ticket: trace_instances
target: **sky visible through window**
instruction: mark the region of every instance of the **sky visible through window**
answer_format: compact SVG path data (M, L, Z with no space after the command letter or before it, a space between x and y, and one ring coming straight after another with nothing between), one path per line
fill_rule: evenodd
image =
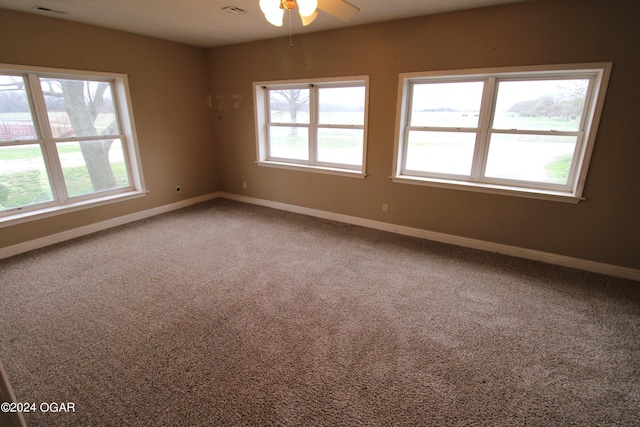
M483 81L471 82L437 83L417 84L414 89L414 95L413 104L414 110L429 110L446 109L463 112L479 111L479 101L482 95ZM510 87L510 91L501 93L500 101L496 107L496 111L507 111L518 102L525 100L534 100L545 96L558 97L563 92L581 90L586 91L586 80L582 79L575 80L544 80L506 81Z

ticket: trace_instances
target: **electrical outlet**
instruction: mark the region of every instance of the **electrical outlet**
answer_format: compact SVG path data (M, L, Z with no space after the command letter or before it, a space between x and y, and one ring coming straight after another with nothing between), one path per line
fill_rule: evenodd
M176 193L177 193L181 192L181 188L180 186L176 186L175 189Z
M247 187L247 183L245 182L243 182L243 188L246 189Z
M383 204L382 206L382 210L384 213L388 213L389 211L389 205L387 204Z

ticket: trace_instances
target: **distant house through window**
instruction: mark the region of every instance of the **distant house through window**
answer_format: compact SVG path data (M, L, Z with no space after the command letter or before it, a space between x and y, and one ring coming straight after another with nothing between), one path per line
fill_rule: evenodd
M577 202L581 197L611 64L579 64L581 65L516 68L492 70L468 70L456 72L415 73L401 74L393 179L397 182L441 186Z
M59 212L65 209L116 200L126 196L141 195L144 189L126 83L126 76L122 75L20 67L0 65L0 224L18 218L29 218L36 214Z

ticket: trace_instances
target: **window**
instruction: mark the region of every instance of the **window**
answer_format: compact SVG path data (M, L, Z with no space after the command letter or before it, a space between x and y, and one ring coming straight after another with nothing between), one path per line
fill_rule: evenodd
M258 165L365 177L367 104L368 77L352 77L348 78L279 82L254 82L258 160Z
M414 73L401 75L393 178L395 182L442 186L574 202L580 201L611 64L582 64L576 65L463 71L454 73Z
M57 213L74 208L121 199L125 196L141 195L144 191L131 113L127 93L126 75L86 73L0 65L0 223L5 224L17 219L25 220L38 215Z

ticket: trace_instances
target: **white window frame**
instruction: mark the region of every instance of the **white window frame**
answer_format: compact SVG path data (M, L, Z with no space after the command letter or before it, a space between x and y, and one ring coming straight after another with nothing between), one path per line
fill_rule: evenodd
M346 77L253 82L255 113L255 120L257 155L257 164L263 166L338 175L361 178L366 177L369 82L369 76L352 76ZM323 88L358 87L362 85L365 89L364 120L363 125L320 124L318 118L318 89ZM317 131L322 128L363 129L363 145L361 165L321 162L316 159L317 141ZM310 89L309 109L309 124L274 123L270 122L269 90L294 89ZM309 160L300 160L274 157L270 156L269 130L270 126L294 126L308 129L309 155Z
M32 144L41 146L46 167L53 195L52 201L8 209L0 212L0 228L89 208L141 197L147 194L142 169L132 108L129 92L128 78L127 74L73 70L8 64L0 64L0 73L24 77L28 89L27 93L32 110L33 121L37 135L36 139L18 140L3 143L3 146ZM54 138L51 132L47 111L39 84L41 78L81 79L112 82L113 100L120 129L117 137L121 142L130 183L128 187L92 193L87 195L72 197L68 196L55 143L64 142L105 139L100 136Z
M403 73L399 75L399 83L393 167L391 179L396 183L421 185L483 192L574 203L584 200L583 193L588 167L596 136L612 65L612 63L590 63L586 64L555 65L429 72ZM534 182L484 177L491 131L499 134L500 130L492 129L492 123L497 94L498 81L507 80L569 78L589 78L590 81L580 126L577 132L536 131L535 134L545 134L578 136L567 185L546 184ZM405 167L409 130L417 128L410 126L412 88L415 83L470 82L485 81L477 128L462 130L476 132L476 138L472 169L469 177L435 173L411 171ZM509 130L504 133L519 133L520 131ZM421 130L432 130L421 126Z

